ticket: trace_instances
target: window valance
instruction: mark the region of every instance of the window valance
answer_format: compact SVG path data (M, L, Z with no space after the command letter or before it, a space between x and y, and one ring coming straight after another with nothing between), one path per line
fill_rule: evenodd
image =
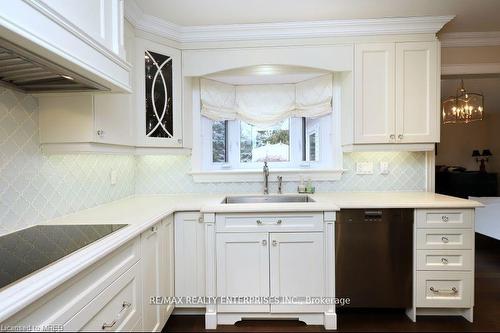
M201 114L213 120L241 120L254 125L269 126L291 117L299 117L316 118L332 113L332 85L333 76L330 74L293 84L234 85L202 78L200 82L201 96Z

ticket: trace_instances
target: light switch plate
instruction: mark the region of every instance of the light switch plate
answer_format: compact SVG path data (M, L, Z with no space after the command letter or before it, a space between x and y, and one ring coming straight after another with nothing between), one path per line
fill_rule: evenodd
M381 161L380 164L380 174L385 175L389 174L390 173L389 168L389 163L386 161Z
M366 175L373 174L373 162L357 162L356 165L356 174L362 175Z

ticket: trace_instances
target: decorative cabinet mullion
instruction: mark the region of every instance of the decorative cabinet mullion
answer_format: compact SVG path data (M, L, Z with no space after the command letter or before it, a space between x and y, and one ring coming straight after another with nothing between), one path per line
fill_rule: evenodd
M138 127L137 136L138 146L171 147L182 147L181 89L181 71L180 62L181 54L179 50L147 40L136 38L137 74L137 107Z

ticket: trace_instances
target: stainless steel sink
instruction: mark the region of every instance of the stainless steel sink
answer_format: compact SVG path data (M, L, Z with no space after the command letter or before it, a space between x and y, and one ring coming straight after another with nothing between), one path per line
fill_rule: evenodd
M253 196L229 196L224 199L222 203L226 204L249 203L285 203L310 202L314 202L314 200L308 196L300 195L282 195L276 196L258 195Z

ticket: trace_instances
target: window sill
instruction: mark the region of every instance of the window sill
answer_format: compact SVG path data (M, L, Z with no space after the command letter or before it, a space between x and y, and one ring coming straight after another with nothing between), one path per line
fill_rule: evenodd
M221 182L263 182L263 174L262 170L212 170L214 171L191 172L194 182L200 183ZM269 179L271 182L275 182L277 176L283 176L283 181L299 181L302 175L304 180L310 179L314 181L331 181L340 180L342 173L346 170L316 169L271 169Z

